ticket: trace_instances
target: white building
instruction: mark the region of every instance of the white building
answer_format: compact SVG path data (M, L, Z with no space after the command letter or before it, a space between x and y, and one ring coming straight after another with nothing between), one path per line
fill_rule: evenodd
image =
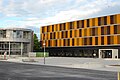
M6 51L7 53L7 55L16 55L27 56L29 52L33 51L33 31L29 29L19 28L11 28L7 29L0 29L0 54L3 55Z

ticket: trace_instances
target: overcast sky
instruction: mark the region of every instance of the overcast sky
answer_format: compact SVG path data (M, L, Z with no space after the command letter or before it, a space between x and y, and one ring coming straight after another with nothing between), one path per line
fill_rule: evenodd
M34 30L34 31L38 36L39 38L40 30L40 26L48 25L53 24L64 22L68 21L67 22L75 20L80 20L86 18L96 17L106 15L115 14L120 13L120 0L0 0L0 28L16 27L23 28L28 28Z

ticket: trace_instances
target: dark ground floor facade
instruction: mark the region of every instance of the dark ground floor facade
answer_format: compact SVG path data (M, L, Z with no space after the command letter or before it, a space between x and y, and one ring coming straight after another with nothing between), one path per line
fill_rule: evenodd
M54 57L78 57L93 58L120 58L120 46L97 46L91 47L85 46L87 47L58 47L60 48L54 47L50 48L46 48L46 52L47 50L49 52L49 56Z

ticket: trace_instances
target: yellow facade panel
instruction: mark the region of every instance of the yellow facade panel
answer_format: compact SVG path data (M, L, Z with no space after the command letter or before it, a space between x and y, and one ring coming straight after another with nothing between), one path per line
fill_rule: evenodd
M70 38L70 46L72 46L72 38Z
M98 26L98 18L95 18L95 26Z
M54 24L54 31L58 31L56 29L56 24Z
M114 36L114 44L117 44L117 36Z
M40 34L42 34L42 26L40 29Z
M120 24L120 14L117 14L116 18L117 16L117 24Z
M82 29L82 37L84 37L84 29Z
M92 46L96 45L95 44L95 37L92 37Z
M67 28L65 29L69 30L70 29L69 26L69 22L67 22L66 25Z
M74 21L74 29L77 29L77 21Z
M107 45L107 36L104 36L104 45Z
M58 32L55 32L55 39L58 39Z
M101 27L98 27L98 36L102 35L101 34Z
M70 30L68 30L68 38L70 38Z
M63 46L63 39L61 39L61 44L60 44L62 48Z
M84 28L87 28L87 20L84 20Z
M76 37L79 37L79 29L77 29L76 33Z
M101 45L101 36L98 36L98 45Z
M90 28L87 28L87 36L90 36Z
M76 37L75 36L75 30L72 30L72 38Z
M82 46L82 38L79 38L79 46Z
M59 39L57 39L57 47L60 47L59 43Z
M58 36L60 40L62 36L61 33L62 32L57 32L59 33Z
M52 32L52 25L50 25L49 28L50 32Z
M93 18L89 19L90 23L89 21L90 25L91 28L93 26L92 22L93 24L92 19Z
M114 26L112 24L110 27L110 34L114 34Z
M107 16L107 25L111 24L110 23L110 16Z
M60 24L57 24L56 27L57 31L60 31Z
M77 46L77 38L74 38L74 43L75 41L74 46Z
M67 21L66 25L66 29L67 31L69 26L68 25L69 23Z
M44 31L46 34L47 30L47 26L44 27Z

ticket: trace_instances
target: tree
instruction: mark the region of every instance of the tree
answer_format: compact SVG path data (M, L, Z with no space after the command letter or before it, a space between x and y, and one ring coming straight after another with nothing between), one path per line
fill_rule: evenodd
M34 32L34 44L33 51L40 51L40 43L36 34Z

